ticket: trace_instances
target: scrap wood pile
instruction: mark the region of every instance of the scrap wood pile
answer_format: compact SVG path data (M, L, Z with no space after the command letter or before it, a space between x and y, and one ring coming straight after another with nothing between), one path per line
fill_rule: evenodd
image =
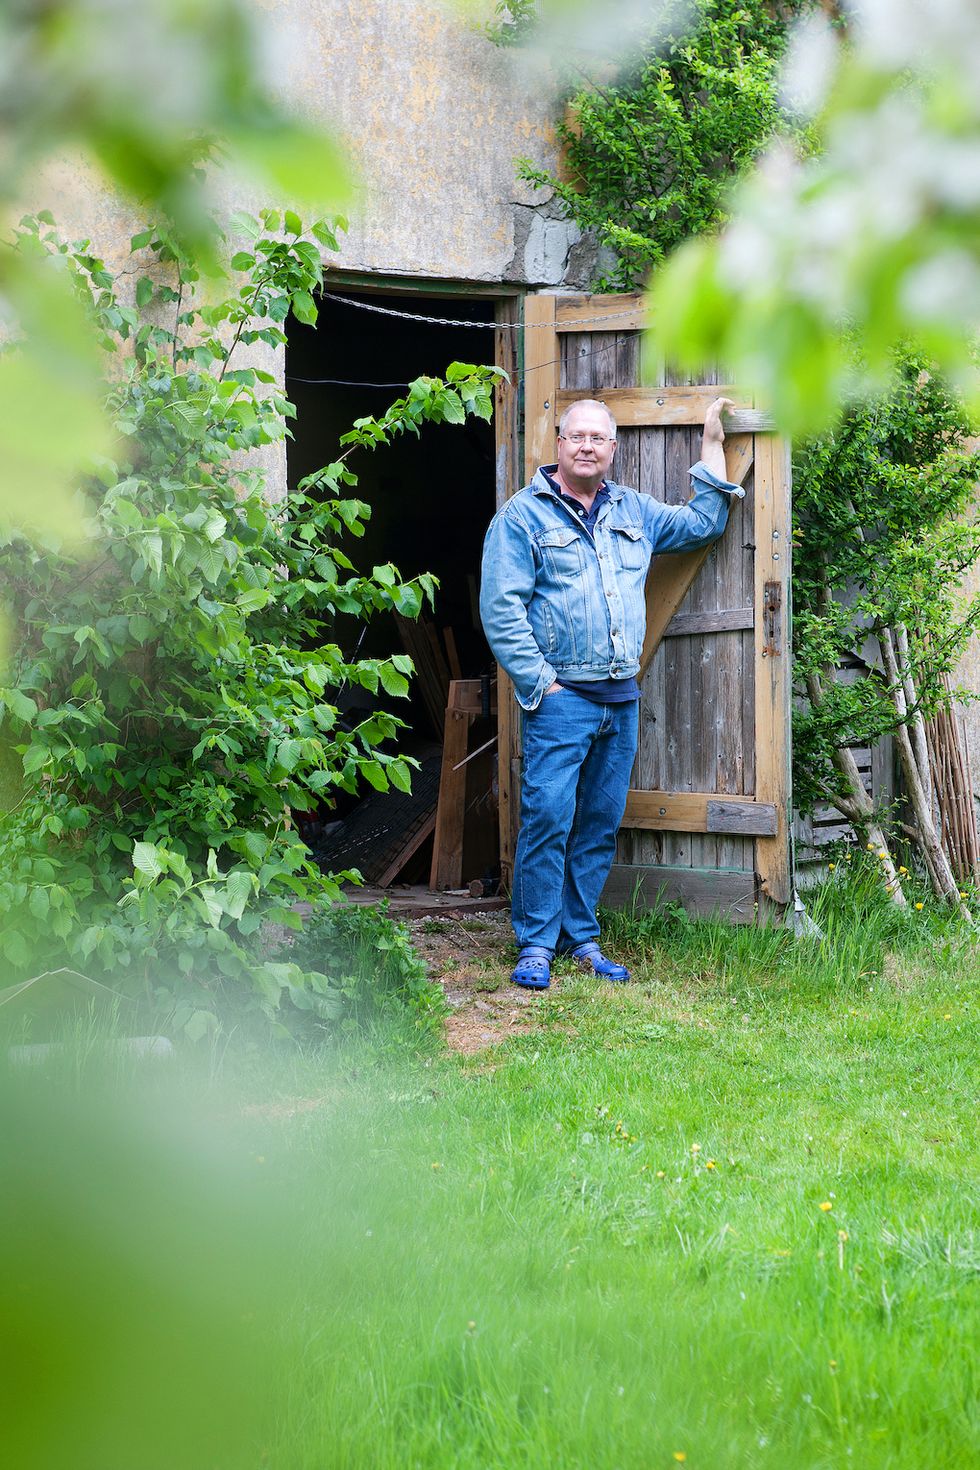
M492 892L496 845L495 713L497 688L493 677L463 679L453 629L440 629L423 618L414 621L395 615L398 634L415 667L413 682L430 732L439 744L421 743L413 752L421 767L413 774L412 793L370 791L344 820L337 822L315 848L318 861L330 871L358 868L366 882L386 889L397 880L418 880L427 845L432 839L432 855L426 871L430 889L458 891L465 880L475 897ZM480 738L471 740L474 725Z

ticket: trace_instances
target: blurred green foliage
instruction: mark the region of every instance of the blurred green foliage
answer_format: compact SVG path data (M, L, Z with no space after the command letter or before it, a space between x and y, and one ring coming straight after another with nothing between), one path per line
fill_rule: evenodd
M794 43L787 71L786 89L812 117L818 150L806 161L785 146L774 149L731 199L731 225L716 239L689 242L653 281L651 357L691 365L720 360L772 406L784 431L796 435L827 426L841 400L859 389L881 387L891 370L893 348L914 337L975 405L980 399L974 349L980 310L980 136L980 13L972 0L952 0L937 8L909 0L855 0L848 8L848 36L813 19ZM860 337L862 373L859 386L844 329Z
M67 149L92 162L105 181L138 209L169 217L182 248L213 274L219 269L218 241L209 225L214 203L204 165L225 162L287 201L334 209L346 195L349 177L339 150L323 131L290 114L267 74L269 38L254 7L238 0L6 0L0 7L0 231L47 159ZM89 325L65 275L39 269L36 260L6 239L0 240L0 311L18 347L0 359L0 522L34 534L73 523L71 489L74 473L110 447L110 428L102 412L98 367Z
M124 1055L106 1056L106 1040L82 1026L42 1066L0 1069L0 1248L5 1266L0 1276L0 1400L5 1460L23 1470L176 1470L252 1470L276 1427L268 1367L270 1343L285 1344L290 1330L282 1305L293 1287L285 1245L298 1228L227 1108L220 1124L218 1098L191 1109L186 1087L168 1086L157 1062L136 1086Z
M380 417L357 420L336 460L302 482L286 504L272 504L248 453L283 438L292 409L260 355L285 343L285 317L315 322L322 250L336 249L334 225L266 209L260 218L237 217L241 246L231 257L236 288L219 299L200 291L197 261L170 227L153 226L134 237L135 304L85 240L68 247L44 217L24 221L19 246L63 271L87 305L91 332L113 362L108 401L117 442L113 458L102 458L79 497L85 545L48 534L40 543L13 532L0 538L0 586L15 638L0 698L0 735L23 757L24 791L0 826L5 861L0 880L0 952L15 977L67 962L173 1008L175 1024L200 1037L217 1025L213 991L223 978L243 982L253 1005L277 1021L298 1009L330 1022L341 1010L337 989L323 974L254 957L255 942L264 920L300 927L293 903L338 895L338 883L317 870L288 816L360 785L409 790L412 764L389 746L403 723L383 707L354 723L341 718L335 700L347 684L395 698L408 694L410 658L359 658L343 653L345 616L355 645L359 623L384 610L415 618L436 585L427 574L406 582L391 563L360 576L338 540L361 535L371 509L351 494L358 480L348 461L355 449L380 447L428 421L462 423L470 412L489 419L497 370L452 364L445 379L421 378Z

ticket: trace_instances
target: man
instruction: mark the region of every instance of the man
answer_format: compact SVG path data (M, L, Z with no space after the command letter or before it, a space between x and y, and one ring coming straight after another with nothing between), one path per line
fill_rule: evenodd
M700 459L690 471L694 493L687 505L670 506L607 479L616 448L616 425L606 405L590 400L578 402L563 414L558 433L557 463L539 468L530 485L511 498L492 520L485 539L480 611L491 651L512 680L522 712L523 762L520 830L514 869L512 919L520 957L511 979L520 986L543 991L550 984L550 962L556 952L569 953L585 969L613 981L628 981L630 972L601 953L596 908L613 860L637 744L639 690L636 679L645 631L645 581L653 554L691 550L720 536L726 524L731 496L744 493L726 479L721 414L730 401L719 397L707 411Z

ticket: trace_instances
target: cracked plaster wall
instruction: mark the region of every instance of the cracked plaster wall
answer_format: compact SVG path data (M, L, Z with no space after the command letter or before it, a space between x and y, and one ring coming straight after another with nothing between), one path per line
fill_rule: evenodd
M514 159L525 155L542 167L554 167L558 156L552 121L557 107L551 78L528 78L508 49L498 48L442 5L414 0L255 0L273 21L283 40L285 92L290 101L346 139L358 178L348 231L337 264L351 270L478 281L560 285L577 266L578 230L559 218L547 194L517 180Z
M549 190L534 189L516 178L515 158L526 155L539 167L555 168L558 156L553 124L558 106L552 77L526 74L510 49L496 47L439 0L251 0L268 25L272 46L267 57L267 77L292 107L326 127L346 145L355 171L354 192L345 209L350 226L330 264L352 271L479 282L578 287L587 285L595 255L574 224L562 218ZM69 158L49 167L38 181L31 204L52 206L66 234L91 236L94 247L113 264L121 262L136 221L102 186L94 169ZM282 202L223 187L230 209Z

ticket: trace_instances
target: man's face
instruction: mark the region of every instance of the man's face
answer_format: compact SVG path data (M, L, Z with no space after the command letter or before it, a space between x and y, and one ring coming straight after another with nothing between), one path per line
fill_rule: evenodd
M601 408L575 407L569 412L563 436L558 437L558 468L562 476L569 482L584 479L605 478L609 471L615 450L615 441L610 435L610 424L608 416ZM603 442L596 442L592 435L599 435ZM578 435L587 436L580 442L575 442Z

